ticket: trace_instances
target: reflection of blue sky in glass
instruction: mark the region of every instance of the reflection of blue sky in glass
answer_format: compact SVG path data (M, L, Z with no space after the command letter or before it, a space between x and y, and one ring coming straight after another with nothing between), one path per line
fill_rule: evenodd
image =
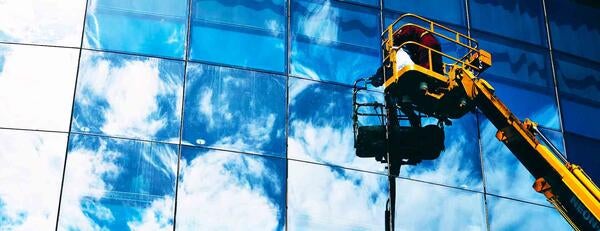
M91 51L83 51L80 63L80 69L74 109L72 130L76 131L115 136L173 142L178 142L182 99L183 71L183 62L165 60Z
M486 188L487 192L496 195L510 197L542 204L548 204L544 196L531 188L535 179L523 165L518 160L514 155L503 143L496 139L495 135L498 130L486 119L482 119L480 122L481 143L483 159L484 175L486 183Z
M0 1L0 41L4 42L25 43L78 47L81 42L81 35L83 27L83 20L85 9L85 1L81 0L19 0L17 1Z
M286 19L285 15L286 9L284 0L267 1L245 0L228 0L224 1L210 0L194 0L193 4L190 55L191 59L231 65L263 69L280 72L284 72L285 62L285 37Z
M284 155L285 149L285 79L280 76L200 64L189 64L187 81L186 85L185 116L183 135L183 142L192 145L203 145L230 149L240 151L264 153L280 156Z
M107 50L112 50L176 58L184 58L184 46L186 38L187 12L187 0L145 0L141 1L127 0L89 0L85 30L84 47Z
M0 130L0 186L0 229L5 230L52 230L55 226L64 158L67 140L67 134L51 133L45 133L26 131Z
M291 2L291 53L290 74L307 78L351 84L355 79L372 75L378 67L380 62L379 47L379 18L376 11L368 8L327 0L323 1L313 1L302 0Z
M288 161L288 230L384 230L384 214L388 191L387 176L344 169L338 167L326 166L294 161Z
M469 2L471 18L471 25L473 29L484 31L495 34L498 36L506 37L523 41L542 46L547 47L544 14L541 1L529 1L507 0L500 1L488 0L473 0Z
M552 208L521 202L513 200L496 197L487 195L486 197L488 208L488 217L490 230L511 230L518 231L539 230L541 226L544 230L555 231L568 230L572 229L568 223L561 216L558 211Z
M429 161L424 161L415 166L402 166L400 176L420 180L478 191L483 191L481 163L479 152L478 134L476 118L474 114L467 114L462 118L457 120L453 120L453 125L445 127L445 149L437 160ZM431 122L437 122L435 119Z
M485 230L485 224L483 194L419 182L412 181L404 179L396 179L396 188L397 192L396 203L396 230Z
M495 93L508 107L515 115L521 119L529 118L548 128L559 129L558 109L557 109L549 57L549 53L541 48L517 42L513 42L481 33L474 33L474 36L478 39L480 47L492 54L493 65L481 75L489 81L495 89Z
M78 230L99 230L103 229L116 230L133 229L156 230L172 230L174 209L175 182L177 163L177 145L135 141L80 135L71 135L64 182L59 223L59 229Z
M180 171L176 225L178 230L283 230L285 222L286 180L286 167L285 160L277 158L187 147L183 147Z
M597 1L555 0L546 0L547 11L548 15L549 27L553 49L562 51L598 62L600 59L600 33L600 8L597 7Z
M396 0L384 0L384 6L389 9L403 13L411 13L431 19L438 22L441 21L457 25L466 26L465 5L463 0L448 0L444 1L434 0L404 0L400 1Z
M309 80L290 78L289 95L289 123L288 154L289 158L354 168L372 171L384 171L384 165L378 163L372 158L356 158L353 143L352 118L352 88L317 82ZM364 101L375 101L375 96L364 96Z

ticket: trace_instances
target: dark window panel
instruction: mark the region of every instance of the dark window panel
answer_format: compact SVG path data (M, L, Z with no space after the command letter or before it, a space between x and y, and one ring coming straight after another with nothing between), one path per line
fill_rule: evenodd
M568 155L569 161L573 163L581 166L587 174L597 185L600 181L600 169L597 167L600 166L600 153L597 151L600 150L600 139L596 138L592 138L576 134L577 133L565 132L565 139Z
M384 5L385 9L389 9L403 13L413 13L436 21L440 21L466 27L466 17L465 4L464 0L451 0L447 1L427 0L404 0L400 1L396 0L384 0Z
M270 1L259 1L251 0L247 1L235 0L218 1L214 0L194 0L193 5L190 54L190 59L201 61L261 69L279 72L284 72L285 65L286 33L286 1L282 0Z
M600 33L600 10L597 1L560 0L547 0L546 3L553 49L562 51L598 62L600 59Z
M286 100L285 79L281 76L209 65L190 63L187 68L188 74L185 92L186 91L183 134L183 144L215 147L233 150L279 156L285 156L285 108Z
M471 24L473 29L484 31L500 36L515 39L545 47L547 47L547 39L544 15L542 4L540 0L523 1L513 0L496 1L492 0L469 0Z

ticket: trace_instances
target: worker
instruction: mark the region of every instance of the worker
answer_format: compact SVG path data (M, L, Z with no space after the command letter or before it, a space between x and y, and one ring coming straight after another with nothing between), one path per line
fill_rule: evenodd
M442 56L435 51L437 51L441 52L441 46L438 40L434 37L432 33L420 27L411 24L404 26L394 34L394 46L399 46L406 42L415 42L425 46L423 47L415 44L406 44L397 51L397 68L400 69L410 63L402 59L407 55L417 64L423 67L434 71L440 74L443 74ZM372 84L377 87L382 85L384 81L383 78L383 69L381 66L377 71L375 75L370 78ZM430 68L429 61L429 49L425 47L433 48L431 62L432 64L432 68Z

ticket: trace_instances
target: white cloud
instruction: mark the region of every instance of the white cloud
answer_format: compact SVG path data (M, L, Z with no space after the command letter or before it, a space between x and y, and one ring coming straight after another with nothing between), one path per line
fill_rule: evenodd
M14 45L0 45L0 55L4 57L4 63L0 70L0 107L2 111L0 115L0 126L22 128L64 131L68 131L71 112L72 100L75 82L78 55L78 51L74 49L68 49Z
M397 179L396 216L396 226L397 230L483 230L485 226L483 194L465 191L401 179Z
M94 151L81 148L77 148L69 151L67 169L65 177L64 188L61 205L61 215L58 226L62 229L93 230L101 230L105 229L97 224L89 217L84 212L93 214L107 221L110 221L115 219L111 211L100 203L96 201L100 199L111 189L111 185L105 183L104 179L108 179L117 177L121 170L114 162L121 154L106 150L106 141L102 140L99 149Z
M142 214L142 221L131 221L127 223L129 228L132 230L163 230L165 231L173 229L172 224L172 214L174 206L174 202L171 196L165 196L164 198L153 201L149 208L145 209Z
M62 172L67 139L67 134L28 132L20 131L0 130L0 179L0 213L2 230L27 230L54 229L56 220Z
M341 170L345 176L341 176L329 167L292 161L288 161L288 226L290 230L383 230L385 206L387 198L386 181L387 177L380 175L365 173L349 170Z
M214 151L209 151L208 153L202 154L190 161L182 160L181 165L181 173L182 179L179 184L177 220L177 230L274 230L278 224L278 217L283 216L278 209L274 201L270 200L263 188L251 186L249 178L271 183L275 185L275 192L281 193L278 176L281 173L272 172L265 167L267 163L261 159L243 154L239 154Z
M0 40L24 43L34 43L50 45L76 46L80 45L85 7L85 1L75 0L0 0Z
M174 111L173 114L158 115L159 108L158 97L164 95L175 94L177 98L176 102L182 103L181 84L176 76L161 76L159 69L159 60L155 59L124 61L123 65L117 66L101 56L88 57L88 55L83 55L81 74L79 79L77 96L78 102L88 106L95 100L106 100L108 107L104 109L102 116L105 120L99 129L107 135L115 135L136 138L153 138L157 132L171 122L169 119L180 119L180 111Z
M310 14L305 18L301 18L301 21L305 21L301 25L301 29L304 34L315 39L318 43L323 44L328 44L334 41L337 41L338 33L338 23L337 21L339 16L338 9L331 6L331 2L328 0L323 3L323 5L311 4Z

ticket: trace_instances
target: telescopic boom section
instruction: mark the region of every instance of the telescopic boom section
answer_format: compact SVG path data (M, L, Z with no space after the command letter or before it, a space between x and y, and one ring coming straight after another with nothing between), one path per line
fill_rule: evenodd
M539 131L536 124L528 120L521 121L495 96L493 87L478 75L491 65L491 55L477 47L477 43L474 39L415 15L405 14L388 27L383 36L384 60L384 91L386 96L404 100L408 99L413 108L421 113L444 120L448 118L458 118L477 107L498 130L496 137L507 146L517 158L536 179L532 187L548 199L575 230L589 230L600 231L600 191L597 187L579 166L567 162L557 151L553 152L538 140L537 135L545 141L547 140ZM393 34L397 32L395 26L402 18L410 18L428 25L422 27L438 37L467 48L468 52L462 58L456 58L442 52L438 54L455 63L445 65L443 75L417 65L409 65L397 70L394 57L398 47L393 47ZM429 49L430 53L439 51ZM439 33L442 29L446 33Z

